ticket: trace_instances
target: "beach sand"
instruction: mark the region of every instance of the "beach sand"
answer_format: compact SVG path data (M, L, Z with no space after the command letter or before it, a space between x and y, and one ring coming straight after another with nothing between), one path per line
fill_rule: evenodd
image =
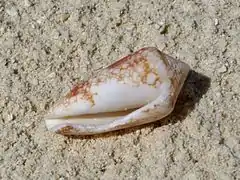
M190 1L186 0L121 1L79 0L60 1L14 0L0 0L0 7L0 137L0 179L9 180L28 179L101 179L105 180L120 179L157 179L168 180L172 179L207 180L211 179L224 180L240 179L240 105L239 101L240 79L240 2L235 0ZM174 112L165 119L143 126L96 136L72 138L52 133L47 130L43 118L53 104L70 89L73 84L81 80L85 80L97 71L122 57L143 47L153 46L172 56L189 64L192 70L189 75L180 95Z

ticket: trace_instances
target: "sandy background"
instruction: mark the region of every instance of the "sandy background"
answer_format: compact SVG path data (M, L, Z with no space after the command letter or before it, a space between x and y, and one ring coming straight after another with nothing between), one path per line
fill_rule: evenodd
M53 1L21 0L0 0L0 129L0 162L1 170L0 179L101 179L207 179L221 179L225 180L240 179L240 126L239 122L240 114L239 94L240 90L240 2L236 0L228 1L220 0L199 0L195 1L181 0L155 0L151 1L143 0L134 2L129 0L116 1L86 0ZM189 75L174 112L165 119L146 126L116 132L101 136L76 139L64 137L47 131L43 119L44 115L52 104L69 89L73 83L87 78L95 71L134 51L146 46L155 46L167 53L189 64L193 70Z

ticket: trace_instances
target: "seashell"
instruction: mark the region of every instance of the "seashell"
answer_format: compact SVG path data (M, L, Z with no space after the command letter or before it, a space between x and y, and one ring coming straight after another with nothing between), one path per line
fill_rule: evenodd
M159 120L164 117L170 114L174 108L178 96L190 69L188 65L183 62L173 58L153 47L141 48L136 52L125 57L105 68L100 72L88 80L75 85L70 92L53 107L45 118L47 128L51 131L65 135L88 135L102 133L121 129L148 123Z

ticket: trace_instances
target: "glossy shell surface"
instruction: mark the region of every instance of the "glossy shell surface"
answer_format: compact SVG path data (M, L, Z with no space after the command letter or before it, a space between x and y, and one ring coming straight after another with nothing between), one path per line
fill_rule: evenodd
M188 65L167 55L153 47L140 49L136 52L125 57L112 64L85 82L80 82L74 86L67 95L57 102L55 106L51 108L45 119L46 125L49 130L66 135L85 135L101 133L139 125L159 120L171 113L175 105L179 93L190 69Z

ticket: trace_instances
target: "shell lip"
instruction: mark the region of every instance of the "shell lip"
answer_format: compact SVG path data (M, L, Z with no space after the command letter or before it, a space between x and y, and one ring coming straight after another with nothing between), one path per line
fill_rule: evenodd
M48 127L48 131L49 130L58 134L64 135L67 136L92 135L107 133L112 131L116 131L124 128L128 128L133 127L126 124L126 121L129 121L129 117L138 112L135 111L141 111L142 107L134 111L121 117L117 118L114 120L110 122L108 122L104 124L98 125L94 125L74 124L67 122L63 124L59 124L58 126ZM142 123L137 122L132 119L132 124L136 124L134 126L150 123L154 121L156 121L156 118L154 116L150 116L146 119L151 119L146 122ZM174 108L170 108L168 112L162 115L161 117L157 118L158 121L159 120L167 116L172 112ZM52 119L47 119L44 121L50 120Z
M124 114L129 114L129 113L141 108L142 107L146 105L144 105L138 108L135 108L123 110L122 111L106 112L99 113L87 114L81 114L70 116L57 116L53 115L49 114L51 115L47 115L46 114L45 119L52 120L50 119L62 118L60 119L75 118L79 117L82 118L94 118L95 116L100 117L107 117L112 116L110 117L118 116Z
M107 127L110 127L114 129L116 126L115 124L124 124L124 122L120 123L120 121L124 120L126 117L135 112L139 109L143 108L141 107L137 108L135 108L122 111L110 112L93 114L81 115L73 116L69 116L53 117L49 118L45 117L45 122L47 126L47 129L54 132L59 132L59 130L68 128L69 129L74 129L81 133L83 135L84 134L88 135L91 134L97 134L103 132L107 132L109 131ZM89 121L94 120L95 124L94 123L90 124L87 124L81 123L81 118L86 120L87 118ZM100 119L102 118L106 119L109 118L109 120L106 120L104 123L96 125L98 124L96 122ZM51 125L52 121L53 123L55 121L61 121L63 122L57 125ZM80 118L80 119L79 123L73 123L74 119L75 117L75 119ZM74 133L70 133L70 135L74 135ZM58 133L63 135L63 132ZM79 134L81 134L80 133L76 133Z

